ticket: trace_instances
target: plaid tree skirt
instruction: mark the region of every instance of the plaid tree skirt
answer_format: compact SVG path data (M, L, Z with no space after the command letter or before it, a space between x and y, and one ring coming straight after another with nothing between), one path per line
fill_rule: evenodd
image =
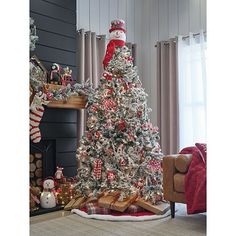
M113 210L102 207L99 207L97 203L88 203L85 208L81 209L81 210L85 211L88 215L95 214L107 215L108 214L115 214L119 212ZM125 214L133 214L141 212L145 212L146 210L140 207L133 204L131 204L126 210L124 213ZM119 213L120 215L120 212Z

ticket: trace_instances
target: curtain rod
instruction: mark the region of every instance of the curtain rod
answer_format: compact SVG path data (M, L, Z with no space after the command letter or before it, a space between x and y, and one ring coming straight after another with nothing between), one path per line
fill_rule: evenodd
M106 38L106 35L96 35L96 38L100 39L104 37ZM83 32L81 31L86 31L84 29L80 29L76 31L79 33ZM92 31L87 31L83 33L86 35L88 35L88 32L91 32L92 34ZM96 34L97 33L93 32L94 33Z
M164 43L164 45L167 45L171 42L169 41L176 42L176 39L179 37L177 36L174 38L170 38L169 40L163 41ZM182 37L184 40L190 37L189 35L185 36ZM200 32L198 33L193 34L193 37L200 35ZM206 35L206 31L204 31L203 34ZM157 44L155 44L155 47L157 47Z

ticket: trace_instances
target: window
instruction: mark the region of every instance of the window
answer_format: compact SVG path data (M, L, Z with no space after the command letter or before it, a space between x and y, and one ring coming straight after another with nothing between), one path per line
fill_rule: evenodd
M179 97L179 148L181 149L188 146L193 146L197 142L206 142L206 73L206 42L202 31L198 37L194 37L191 32L188 40L182 38L184 37L179 36L178 41L178 65Z

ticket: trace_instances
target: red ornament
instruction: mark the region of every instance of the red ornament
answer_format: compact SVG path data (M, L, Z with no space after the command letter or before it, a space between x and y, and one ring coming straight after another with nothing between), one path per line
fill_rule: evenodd
M126 124L124 120L121 120L118 124L118 128L120 131L124 131L126 127Z
M148 162L147 166L152 172L156 172L162 169L161 164L161 162L157 160L153 159Z
M137 117L139 117L139 119L142 115L142 111L138 111L137 113Z
M110 75L108 72L104 72L102 76L107 80L111 81L112 79L111 73Z
M126 163L124 159L120 159L119 163L122 168L125 167Z
M113 182L115 178L115 174L111 171L108 171L107 174L107 180L109 183Z
M101 132L97 131L96 131L94 135L95 137L95 139L99 139L101 135Z
M54 99L53 98L53 94L49 92L46 94L48 100Z
M129 131L128 133L128 137L130 141L134 141L135 139L133 134Z
M102 164L102 160L98 159L94 161L94 167L93 174L94 176L97 180L101 178L101 174Z
M128 61L133 61L133 59L130 55L128 58Z
M86 136L88 140L92 140L92 135L89 131L88 133L87 131Z
M95 105L94 105L90 107L90 111L92 112L96 112L98 109L99 108Z

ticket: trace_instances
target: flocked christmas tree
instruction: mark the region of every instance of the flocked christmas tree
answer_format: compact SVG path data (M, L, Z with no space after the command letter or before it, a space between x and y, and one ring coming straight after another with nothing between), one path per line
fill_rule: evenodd
M152 110L147 107L147 95L142 87L141 82L137 73L137 67L133 65L133 61L130 50L125 46L126 36L124 27L125 23L123 20L115 20L111 22L110 37L110 41L107 46L106 54L103 62L104 66L104 71L100 80L100 85L88 98L87 110L88 114L87 127L86 134L82 137L79 149L77 151L77 157L80 164L78 171L78 178L76 186L77 190L85 196L96 195L105 190L111 190L120 191L120 197L118 200L122 201L126 196L138 192L140 196L154 204L163 199L162 184L162 169L161 164L163 156L158 142L159 138L158 128L153 126L150 122L147 114Z

